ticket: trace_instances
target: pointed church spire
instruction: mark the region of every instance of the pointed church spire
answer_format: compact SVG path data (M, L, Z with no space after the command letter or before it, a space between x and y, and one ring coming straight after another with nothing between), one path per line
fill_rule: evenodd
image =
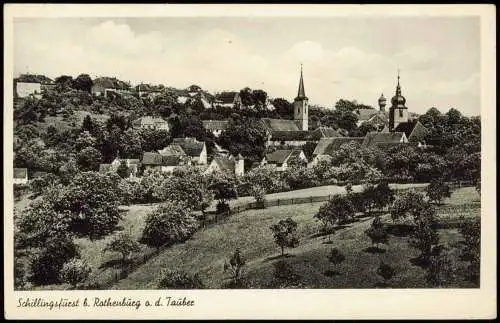
M302 99L307 98L305 94L304 84L303 77L303 67L301 63L301 71L299 85L297 98L295 99Z

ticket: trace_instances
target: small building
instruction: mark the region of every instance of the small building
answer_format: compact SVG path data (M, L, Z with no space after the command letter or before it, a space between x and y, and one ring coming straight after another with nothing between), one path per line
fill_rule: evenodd
M217 106L228 108L237 108L241 107L242 103L239 93L240 92L221 92L215 96L214 105Z
M361 147L372 147L380 143L386 144L407 143L408 141L404 132L391 132L387 133L383 132L370 132L365 135L363 142Z
M130 86L128 84L113 77L100 77L93 80L93 84L91 88L91 94L95 96L102 96L106 97L110 93L128 94L132 93L129 90Z
M396 126L394 130L396 132L403 132L407 138L409 142L413 142L423 144L425 144L425 138L428 133L427 129L420 121L416 120L409 120L411 121L401 123Z
M141 164L144 168L144 170L149 169L154 169L159 170L163 172L171 173L176 167L189 165L189 158L183 158L182 156L164 155L157 153L149 152L145 152L141 161Z
M203 120L202 122L205 129L211 132L216 137L220 136L221 133L227 128L229 124L229 120Z
M174 144L172 144L160 150L157 152L165 156L187 156L186 152L184 151L180 145Z
M307 164L307 159L303 151L298 149L279 149L275 151L267 154L266 155L262 163L263 164L271 165L275 166L278 171L285 171L289 165L292 160L297 159L302 161Z
M203 174L210 174L216 172L222 172L227 174L231 176L233 175L238 176L244 176L244 159L240 153L237 157L229 156L231 157L220 155L216 155L212 160Z
M191 160L192 164L207 165L207 150L205 142L201 142L196 140L196 138L188 137L184 138L174 138L172 144L180 146L182 149Z
M13 183L16 184L27 184L28 182L28 173L27 168L14 168L13 177Z
M138 128L145 129L149 129L164 130L169 131L170 127L168 121L163 119L159 117L147 116L145 116L135 120L132 124L133 128L140 129Z
M15 97L21 98L30 97L28 96L40 97L42 92L48 88L54 86L54 81L51 79L43 75L23 74L14 80Z
M312 167L318 164L322 160L327 160L332 156L333 156L338 149L343 145L347 143L354 142L361 146L364 140L364 137L336 137L334 138L324 138L320 139L312 155L312 159L308 166Z

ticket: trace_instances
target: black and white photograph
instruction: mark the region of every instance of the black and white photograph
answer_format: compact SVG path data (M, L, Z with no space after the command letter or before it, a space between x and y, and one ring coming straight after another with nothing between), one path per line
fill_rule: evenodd
M485 287L485 270L496 270L496 261L484 268L484 243L496 250L495 241L484 242L484 217L496 218L496 207L485 209L483 195L496 196L493 177L485 187L485 175L495 174L495 145L485 152L485 113L495 113L495 105L486 107L481 15L466 15L314 15L133 15L133 4L129 15L16 16L11 19L11 65L4 76L9 82L3 94L11 100L3 113L10 125L9 155L4 156L6 189L12 192L11 208L3 213L9 218L11 273L13 291L26 296L15 300L15 307L72 307L70 298L54 305L30 295L50 295L55 292L145 291L184 291L183 297L165 297L161 306L185 308L196 305L185 292L192 291L326 290L347 291L446 290L479 291ZM82 306L107 307L114 300L91 296ZM133 299L120 298L117 306L140 307ZM490 145L495 139L494 129L489 129ZM324 8L335 12L334 4Z

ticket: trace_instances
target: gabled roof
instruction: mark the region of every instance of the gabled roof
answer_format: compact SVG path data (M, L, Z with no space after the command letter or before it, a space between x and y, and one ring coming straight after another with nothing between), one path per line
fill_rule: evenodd
M229 121L227 120L202 120L203 125L205 129L212 131L215 130L222 130L226 129L229 123Z
M319 132L321 136L320 138L327 138L342 137L342 135L337 132L338 131L330 127L318 127L318 128L313 131L315 132Z
M26 74L21 74L18 78L14 79L15 82L30 83L50 84L54 84L54 81L44 75Z
M143 157L141 163L144 165L157 166L161 166L163 162L163 157L162 155L158 153L148 152L144 152Z
M395 147L402 146L408 147L409 146L413 147L418 148L418 142L409 143L411 142L405 143L401 143L397 142L399 143L375 143L373 146L373 147L383 151L387 151Z
M405 134L402 132L391 132L387 133L379 132L370 132L365 135L362 145L365 147L368 147L373 145L376 143L399 143Z
M303 150L293 149L280 149L270 153L266 154L266 158L267 162L272 164L276 163L277 164L281 164L287 161L290 157L295 156L299 156L302 151Z
M265 118L261 118L262 122L263 122L265 127L270 131L298 131L300 130L295 120L277 119Z
M218 93L215 97L216 100L221 102L223 104L231 104L235 101L237 96L239 96L239 93L237 92L220 92L222 93Z
M417 120L413 120L405 123L400 123L395 129L395 131L400 132L404 132L409 141L416 142L423 140L427 132L427 128L423 125Z
M180 165L182 161L182 157L180 156L168 155L170 156L162 156L162 165L165 166L176 166Z
M338 137L334 138L324 138L319 141L313 153L313 156L322 155L331 155L337 150L344 144L350 142L356 142L360 144L364 141L364 137Z
M204 147L205 147L205 143L203 142L198 141L194 138L174 138L173 140L173 144L179 145L185 152L188 156L193 157L198 157L201 153L202 152Z
M147 116L145 116L134 120L132 124L135 126L147 125L156 124L164 124L169 122L159 117Z
M274 141L303 141L314 140L313 137L313 133L307 131L303 131L297 130L295 131L272 131L271 134L271 140Z
M176 144L172 144L158 151L161 154L165 156L186 156L186 153L180 145Z
M17 179L22 179L27 178L27 168L14 168L14 178Z
M381 111L374 109L363 108L359 109L355 109L354 113L358 118L359 121L364 121L368 120L374 115L378 114Z
M129 89L129 85L126 83L114 77L100 77L93 80L93 86L99 86L104 88L113 89Z

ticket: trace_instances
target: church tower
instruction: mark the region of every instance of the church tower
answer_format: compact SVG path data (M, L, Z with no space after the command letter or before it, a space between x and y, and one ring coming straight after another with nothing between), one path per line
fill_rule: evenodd
M391 106L389 110L389 129L391 132L401 123L408 123L408 108L405 106L406 100L404 96L402 96L400 82L399 70L398 72L398 81L395 96L391 100Z
M298 95L294 100L294 119L302 131L308 131L308 99L305 94L304 84L303 80L303 76L302 65L301 66L301 71L298 91Z

